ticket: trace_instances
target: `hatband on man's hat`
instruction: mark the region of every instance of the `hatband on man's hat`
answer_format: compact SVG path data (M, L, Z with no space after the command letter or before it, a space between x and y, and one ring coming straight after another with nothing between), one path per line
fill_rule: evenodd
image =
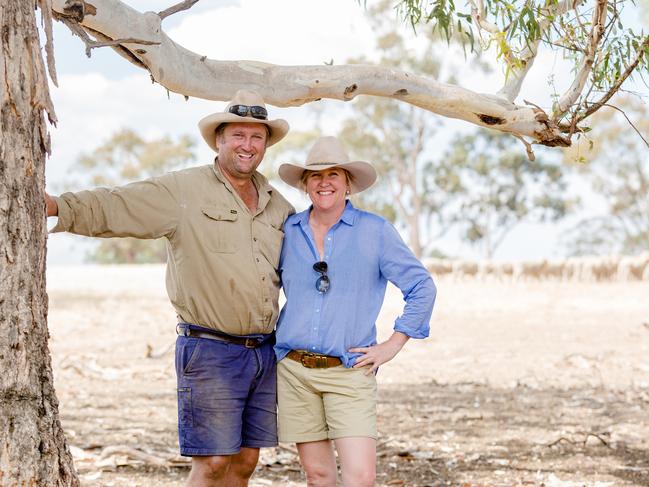
M284 119L268 120L266 107L262 97L256 92L248 90L238 90L223 112L214 113L205 117L199 121L198 125L202 136L207 143L213 150L217 151L216 140L215 134L219 126L225 123L259 123L267 126L269 130L269 137L267 142L267 146L271 146L279 141L288 133L289 127L288 123Z
M300 190L304 190L301 180L304 171L320 171L332 168L339 167L346 170L352 175L353 179L350 184L350 194L358 193L372 186L377 179L377 172L369 162L361 161L351 161L347 153L338 139L332 136L318 138L308 154L305 165L285 163L280 166L278 172L281 179L286 183Z

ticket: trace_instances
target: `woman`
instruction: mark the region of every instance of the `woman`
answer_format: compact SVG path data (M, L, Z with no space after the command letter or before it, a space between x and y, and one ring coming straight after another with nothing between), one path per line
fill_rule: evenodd
M289 218L285 224L285 237L280 263L280 271L287 301L280 315L277 332L279 439L283 442L295 442L310 486L336 486L337 470L332 441L335 445L341 465L343 485L356 487L374 485L376 466L376 370L395 356L409 338L427 337L436 290L430 275L404 243L394 228L382 217L354 208L346 196L368 189L376 179L376 173L371 164L361 161L350 162L340 142L335 137L321 137L313 146L304 165L282 164L278 175L289 185L305 190L312 202L311 208ZM403 314L395 320L393 336L377 345L375 322L382 304L388 279L401 289L406 303Z

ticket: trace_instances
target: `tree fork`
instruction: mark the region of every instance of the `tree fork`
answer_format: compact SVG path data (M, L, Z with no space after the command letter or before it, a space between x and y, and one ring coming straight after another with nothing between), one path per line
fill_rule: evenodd
M0 5L0 74L0 252L0 486L78 486L78 481L58 416L58 405L53 384L51 361L48 349L47 302L45 283L45 253L46 231L44 201L44 167L46 154L49 150L49 137L44 117L46 112L52 122L54 114L49 94L44 63L41 54L33 0L4 0ZM39 0L38 4L50 6L47 0Z

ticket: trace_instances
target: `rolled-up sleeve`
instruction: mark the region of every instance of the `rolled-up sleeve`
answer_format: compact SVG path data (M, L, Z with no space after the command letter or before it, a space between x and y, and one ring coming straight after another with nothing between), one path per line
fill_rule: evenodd
M400 289L402 293L406 304L402 315L397 318L394 325L394 330L403 333L412 338L425 338L429 335L430 327L430 321L437 291L431 276L424 266L415 256L402 239L394 227L390 223L385 222L382 229L381 245L380 270L384 277Z
M58 222L51 232L65 231L77 234L96 237L132 237L150 239L171 236L178 224L181 208L176 180L173 174L163 176L110 189L102 188L74 193L65 193L55 199L58 206Z

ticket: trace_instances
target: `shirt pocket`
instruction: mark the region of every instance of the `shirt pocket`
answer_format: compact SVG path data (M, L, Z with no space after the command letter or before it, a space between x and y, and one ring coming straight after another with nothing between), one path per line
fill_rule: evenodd
M237 238L238 232L236 232L238 216L235 210L224 207L203 207L202 212L204 216L204 224L205 246L210 250L222 253L235 253L237 249Z
M284 237L284 232L264 223L258 225L260 238L259 239L259 247L260 251L265 258L273 267L276 271L278 269L282 245Z

